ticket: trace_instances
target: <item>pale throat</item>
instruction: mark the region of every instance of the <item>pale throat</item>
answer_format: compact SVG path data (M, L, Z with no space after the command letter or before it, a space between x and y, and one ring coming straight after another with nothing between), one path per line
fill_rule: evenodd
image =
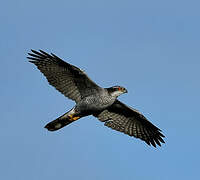
M111 93L111 96L116 97L120 96L120 95L124 93L121 91L115 91Z

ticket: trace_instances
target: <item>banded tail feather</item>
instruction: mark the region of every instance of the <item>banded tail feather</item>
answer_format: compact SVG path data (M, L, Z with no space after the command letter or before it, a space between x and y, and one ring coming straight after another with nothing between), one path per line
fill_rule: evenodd
M44 128L48 129L50 131L54 131L58 130L71 123L80 118L78 117L74 117L74 109L71 110L58 118L48 123Z

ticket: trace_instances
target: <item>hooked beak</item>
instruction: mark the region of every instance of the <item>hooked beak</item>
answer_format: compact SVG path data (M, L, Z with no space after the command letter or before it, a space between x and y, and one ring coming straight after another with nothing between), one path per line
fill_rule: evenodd
M124 88L124 93L128 93L129 92L125 89Z

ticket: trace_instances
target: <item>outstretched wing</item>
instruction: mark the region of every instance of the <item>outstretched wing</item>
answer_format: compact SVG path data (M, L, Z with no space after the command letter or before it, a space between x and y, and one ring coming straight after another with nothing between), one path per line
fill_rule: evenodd
M114 104L110 107L103 111L95 115L100 121L105 122L105 125L113 129L124 133L134 137L139 138L144 141L149 145L154 145L152 146L156 147L156 144L160 146L161 146L160 142L165 143L163 139L161 138L165 136L160 132L161 130L155 126L144 117L141 113L134 109L127 106L118 100L116 100Z
M30 62L36 65L38 69L42 72L47 79L50 84L67 97L77 102L78 102L83 98L100 90L101 88L88 77L85 72L74 66L64 61L55 55L51 53L51 55L41 50L37 51L31 49L32 53L27 53L31 56L26 58L31 59Z

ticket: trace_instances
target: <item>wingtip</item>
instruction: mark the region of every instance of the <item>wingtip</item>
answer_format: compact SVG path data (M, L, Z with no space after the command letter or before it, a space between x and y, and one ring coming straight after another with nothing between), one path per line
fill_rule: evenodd
M44 53L45 53L43 50L39 49L39 52Z
M37 50L31 49L31 53L32 52L37 54L39 52L35 51Z
M27 55L27 59L31 59L28 61L31 63L35 63L36 59L37 58L28 57Z
M157 148L159 145L161 148L162 144L160 143L163 143L164 145L165 141L160 137L158 138L157 138L150 140L145 140L145 143L150 146L154 146L152 147Z

